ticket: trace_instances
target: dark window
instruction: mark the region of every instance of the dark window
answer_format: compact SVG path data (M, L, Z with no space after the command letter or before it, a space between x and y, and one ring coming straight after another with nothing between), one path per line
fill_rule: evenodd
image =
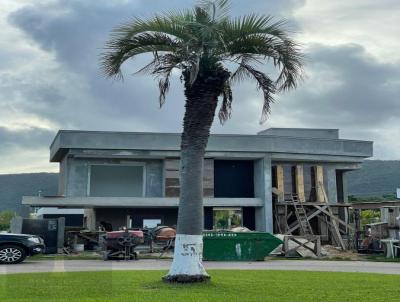
M48 219L56 219L62 217L66 218L65 219L65 226L68 227L77 227L82 228L83 226L83 221L84 215L82 214L45 214L44 213L43 218Z
M305 197L306 201L311 202L317 201L316 200L316 182L315 171L315 167L311 165L304 165L303 169L304 175L304 185Z
M243 218L243 226L246 227L251 230L255 230L255 208L253 207L244 207L242 208Z
M253 198L254 196L254 165L253 161L222 160L214 160L214 196L217 197L246 198L246 197Z
M337 170L336 173L336 178L337 196L337 200L339 203L343 203L344 201L343 181L343 171Z
M289 165L283 165L284 185L284 192L285 194L296 193L296 189L295 172L295 166Z
M204 207L204 229L207 230L212 230L213 228L213 208L211 207Z

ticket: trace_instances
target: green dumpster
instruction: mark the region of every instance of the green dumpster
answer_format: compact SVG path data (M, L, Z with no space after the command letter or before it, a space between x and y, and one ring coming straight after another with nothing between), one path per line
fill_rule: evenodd
M269 233L261 232L233 232L225 231L221 232L215 231L207 231L203 233L203 260L226 261L261 261L278 246L283 243L281 240Z

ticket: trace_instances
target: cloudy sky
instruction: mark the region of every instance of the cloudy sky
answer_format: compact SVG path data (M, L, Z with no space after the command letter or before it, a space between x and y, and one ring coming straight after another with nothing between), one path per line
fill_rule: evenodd
M148 76L130 76L142 61L138 60L126 65L124 82L117 82L104 79L99 71L98 57L111 29L132 16L150 16L155 12L190 7L195 1L185 0L0 0L0 174L58 170L58 165L48 163L48 147L58 129L69 129L180 132L183 113L183 95L179 78L175 80L166 103L162 109L158 108L156 83ZM278 102L272 106L272 117L263 125L258 124L263 98L252 83L245 83L234 88L233 118L222 127L216 120L213 127L213 133L234 133L253 134L267 127L316 127L339 128L343 138L373 140L376 159L400 159L400 25L400 0L232 0L232 14L236 15L254 12L269 14L288 19L298 41L302 43L307 56L305 81L297 90L277 97Z

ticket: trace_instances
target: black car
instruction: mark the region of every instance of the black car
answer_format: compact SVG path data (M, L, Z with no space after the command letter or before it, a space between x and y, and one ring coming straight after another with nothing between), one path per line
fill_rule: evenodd
M20 234L0 233L0 264L15 264L24 261L27 256L31 256L35 254L42 253L44 252L45 247L43 239L39 237L34 235Z

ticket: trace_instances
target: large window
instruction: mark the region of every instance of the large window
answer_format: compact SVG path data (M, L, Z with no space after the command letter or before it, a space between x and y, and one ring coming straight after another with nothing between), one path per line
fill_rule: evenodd
M254 161L242 160L214 160L214 197L221 198L254 198Z
M99 197L140 197L144 196L144 165L138 165L128 165L124 166L120 165L92 165L90 169L90 196Z
M242 226L242 209L240 208L214 208L213 211L213 221L214 229L229 229Z

